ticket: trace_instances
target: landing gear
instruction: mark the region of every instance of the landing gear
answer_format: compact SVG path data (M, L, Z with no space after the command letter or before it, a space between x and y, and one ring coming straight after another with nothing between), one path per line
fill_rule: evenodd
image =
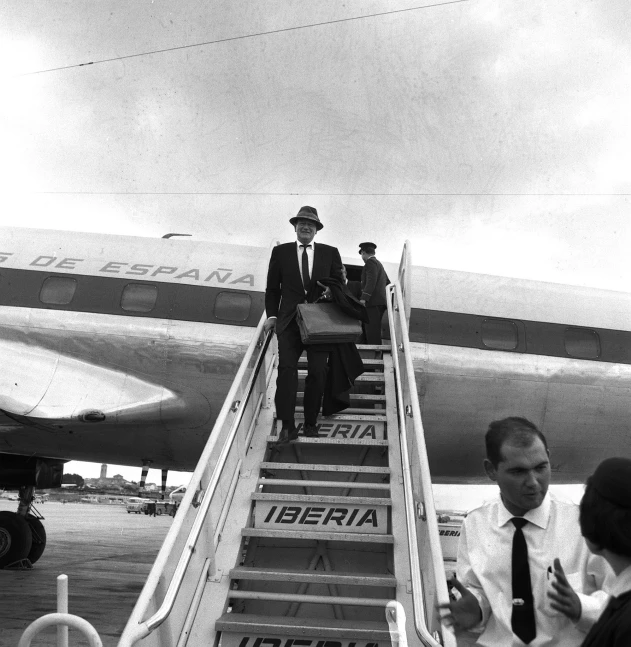
M43 518L32 505L34 498L34 486L22 486L19 492L18 512L0 511L0 568L32 568L32 565L40 559L46 547L46 532L41 520Z
M0 511L0 568L6 567L14 563L28 558L33 542L33 535L29 524L25 517L13 512L7 511Z
M31 548L27 556L28 560L33 564L39 560L45 549L46 545L46 533L45 528L40 519L32 514L26 514L26 520L31 530L32 538L32 543Z

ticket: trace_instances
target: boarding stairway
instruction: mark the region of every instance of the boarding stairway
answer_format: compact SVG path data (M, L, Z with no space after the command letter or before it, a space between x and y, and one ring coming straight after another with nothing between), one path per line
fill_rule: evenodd
M277 444L280 427L273 408L275 377L275 338L263 335L263 319L248 350L164 544L120 640L119 646L204 647L380 647L406 641L395 629L404 627L408 645L456 645L452 632L442 622L436 606L448 600L420 413L407 334L407 321L401 282L390 286L389 320L391 342L382 346L358 346L366 368L351 390L351 406L342 413L319 419L317 439L300 436L293 444ZM299 364L300 385L305 381L306 359ZM297 425L302 429L302 406L297 407Z

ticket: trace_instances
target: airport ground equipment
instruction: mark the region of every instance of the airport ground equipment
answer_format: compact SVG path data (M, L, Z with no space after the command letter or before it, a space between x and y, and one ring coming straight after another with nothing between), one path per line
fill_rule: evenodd
M386 608L390 601L398 602L407 619L405 634L410 645L456 645L453 633L442 622L436 606L448 600L420 412L410 357L404 296L404 262L398 283L389 288L390 345L359 347L368 368L352 389L351 408L338 415L320 419L318 438L300 437L295 443L277 445L280 423L274 416L275 339L264 336L262 319L166 538L118 646L179 647L209 645L228 647L380 647L392 644ZM301 381L306 373L304 359L299 374Z

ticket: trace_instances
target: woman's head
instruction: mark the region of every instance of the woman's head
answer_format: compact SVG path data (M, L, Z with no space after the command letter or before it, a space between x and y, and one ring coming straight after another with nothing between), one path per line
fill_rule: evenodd
M631 460L624 458L610 458L601 463L592 476L588 478L584 495L580 505L580 523L581 531L592 551L597 552L607 549L613 553L631 559Z

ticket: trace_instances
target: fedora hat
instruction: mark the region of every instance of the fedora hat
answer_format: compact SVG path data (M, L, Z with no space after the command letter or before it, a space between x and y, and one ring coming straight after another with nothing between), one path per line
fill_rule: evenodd
M297 220L309 220L315 223L317 231L321 230L323 227L323 225L319 219L316 209L312 207L308 206L302 206L297 215L291 218L289 221L295 227Z

